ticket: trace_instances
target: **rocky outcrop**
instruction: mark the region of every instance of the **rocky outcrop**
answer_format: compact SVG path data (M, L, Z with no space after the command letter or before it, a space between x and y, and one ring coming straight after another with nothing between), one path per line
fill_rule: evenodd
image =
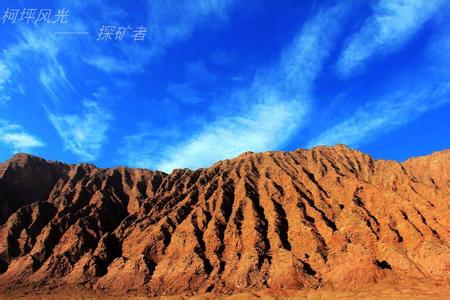
M366 154L339 145L287 152L245 153L236 158L218 162L209 168L196 170L175 170L170 174L150 170L124 168L100 169L88 164L72 165L51 162L20 154L4 164L0 185L2 212L9 217L0 230L0 287L14 289L38 286L75 286L112 294L131 293L153 295L248 292L265 289L346 288L368 286L383 283L394 284L433 282L449 283L450 257L449 250L450 151L437 152L428 156L410 159L403 163L373 159Z
M14 157L0 166L0 224L3 224L9 216L19 208L37 201L46 201L50 192L57 182L66 178L69 166L58 162L50 162L37 157L25 154L16 154Z

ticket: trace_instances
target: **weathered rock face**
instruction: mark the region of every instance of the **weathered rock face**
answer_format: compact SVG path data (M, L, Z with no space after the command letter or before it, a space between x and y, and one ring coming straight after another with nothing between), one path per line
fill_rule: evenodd
M68 170L69 166L56 162L52 162L46 161L40 158L24 154L17 154L10 160L0 166L0 224L3 224L9 216L19 208L25 205L38 201L46 201L50 192L59 179L64 179Z
M142 293L153 295L208 292L229 293L265 289L294 289L328 287L342 289L382 283L397 284L401 282L449 282L450 258L449 244L450 150L437 152L425 157L413 158L402 164L392 161L374 160L366 154L340 145L288 152L246 153L234 159L221 161L206 169L191 170L176 170L170 174L140 169L99 169L91 165L66 165L19 154L0 167L0 203L5 222L0 228L0 285L3 289L30 286L59 286L76 285L113 294Z

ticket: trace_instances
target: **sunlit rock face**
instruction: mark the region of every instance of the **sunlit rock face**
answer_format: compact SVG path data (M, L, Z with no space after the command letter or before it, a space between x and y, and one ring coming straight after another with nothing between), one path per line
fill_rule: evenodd
M127 168L101 169L89 164L69 165L20 154L0 165L0 284L2 290L75 287L111 294L136 294L159 295L214 293L235 293L264 290L323 288L343 289L422 282L448 282L450 263L449 239L450 151L436 152L428 156L409 159L403 163L373 159L366 154L339 145L287 152L245 153L236 158L218 162L209 168L196 170L180 169L168 174L162 172Z

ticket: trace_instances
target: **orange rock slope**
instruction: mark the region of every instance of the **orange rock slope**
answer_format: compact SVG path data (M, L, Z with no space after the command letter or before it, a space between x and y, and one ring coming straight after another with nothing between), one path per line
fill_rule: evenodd
M299 289L333 289L340 290L366 288L376 284L404 286L429 283L433 286L449 287L450 279L449 223L450 185L450 151L446 150L400 163L393 161L375 160L366 154L339 145L287 152L245 153L236 158L218 162L209 168L196 170L175 170L170 174L151 170L125 168L101 169L89 164L71 165L48 161L21 153L0 166L0 290L7 291L25 289L35 290L73 287L111 294L130 294L163 295L211 293L240 293L264 290Z

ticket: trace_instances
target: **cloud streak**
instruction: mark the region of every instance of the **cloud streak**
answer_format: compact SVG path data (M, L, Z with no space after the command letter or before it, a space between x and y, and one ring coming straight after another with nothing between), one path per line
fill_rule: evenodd
M420 30L425 22L426 22L437 12L444 2L443 0L418 0L414 1L396 0L380 0L374 7L374 13L368 19L361 29L350 37L346 46L342 52L337 64L337 71L341 76L346 77L360 70L375 57L385 55L391 53L400 48L415 34Z
M149 31L145 39L146 42L141 45L136 44L130 45L120 44L114 49L122 53L119 59L117 55L100 53L89 56L83 59L85 63L93 66L105 72L113 74L133 74L143 72L146 66L152 59L161 55L165 52L168 47L185 40L192 36L196 29L213 21L216 25L225 23L228 18L228 14L235 4L236 0L224 0L220 1L210 0L171 0L167 1L150 1L147 20L147 24ZM96 5L108 6L100 0ZM110 18L107 21L111 22Z
M5 90L5 86L10 80L12 73L8 66L7 66L4 62L0 61L0 104L4 104L10 101L10 96L6 94Z
M319 145L333 145L342 143L354 147L358 147L373 140L377 137L383 134L391 131L411 121L426 111L433 109L450 102L450 83L436 90L433 90L427 87L411 90L403 90L398 92L392 96L387 96L382 100L367 103L354 112L352 116L333 126L309 142L307 146L311 147Z
M224 0L220 1L210 0L197 1L187 0L170 0L168 1L152 1L150 5L149 22L149 26L152 30L151 38L152 50L156 53L162 52L165 48L190 37L197 28L213 19L216 24L226 21L229 13L235 3L235 0Z
M187 64L184 77L186 79L182 82L169 82L166 87L167 93L174 99L181 103L188 104L196 104L204 101L209 96L207 92L217 81L217 77L213 73L208 70L203 62L199 61L194 63ZM197 90L202 89L203 94L202 96L198 95Z
M22 72L29 72L36 71L38 80L44 90L51 98L56 103L60 101L64 93L73 89L71 84L66 75L64 66L60 61L59 56L64 47L70 47L67 43L60 40L49 30L49 26L38 29L32 30L25 27L19 27L17 34L20 38L15 42L4 49L0 58L0 76L6 70L8 76L3 79L0 78L0 92L2 92L2 86L11 81L17 82L17 78L13 78ZM27 69L27 65L33 65L33 69ZM47 37L42 40L42 36Z
M83 102L83 111L79 114L60 114L48 111L48 118L55 128L63 141L65 149L70 151L77 155L82 159L88 161L92 161L96 159L100 153L103 145L107 138L107 133L109 129L110 121L114 118L109 111L101 107L97 102L87 100Z
M284 141L297 127L296 123L287 124L286 121L290 121L296 118L300 119L304 118L307 110L307 106L295 101L279 103L278 95L268 96L265 102L259 104L253 107L247 114L223 117L216 121L206 126L203 131L196 135L191 139L181 144L169 148L165 150L167 156L157 163L156 168L166 171L181 167L195 168L204 167L220 159L229 158L237 155L249 149L253 151L262 151L270 149Z
M165 147L156 153L149 149L145 156L145 164L140 167L150 167L169 171L174 168L183 167L188 167L192 168L205 167L217 160L235 156L247 150L260 151L275 149L282 146L300 127L304 123L311 104L310 89L322 66L339 31L339 22L347 12L347 6L341 5L321 11L313 18L305 23L292 42L282 53L278 63L260 71L248 88L230 91L230 94L222 95L225 100L233 99L246 109L239 110L235 109L220 111L215 120L205 125L185 139L171 142ZM135 156L132 149L141 147L138 140L135 146L130 148L126 157L128 163L135 166L142 162L142 155Z
M24 130L22 126L5 120L0 120L0 142L9 147L15 152L27 152L33 148L44 147L45 143L38 138L30 134Z
M82 112L78 114L62 113L67 110L69 101L81 93L75 89L67 73L68 68L73 66L64 62L75 58L82 45L95 47L92 41L86 40L81 41L67 39L68 37L55 35L53 31L63 29L68 31L77 30L86 26L81 19L74 18L68 24L58 25L50 24L31 29L23 26L17 26L17 40L2 51L4 64L0 64L0 72L2 73L12 70L18 75L25 72L36 72L37 82L48 97L37 99L44 107L47 112L47 117L56 130L63 142L65 149L77 155L82 159L91 161L97 158L106 139L112 116L110 112L99 105L94 92L93 97L96 101L85 101L81 102ZM17 84L17 78L12 78L10 71L7 78L0 82L0 93L3 83L14 79ZM77 105L70 104L69 110L80 106L80 102L75 100ZM21 135L22 141L32 141ZM14 141L11 137L11 143L19 143L18 139ZM34 69L27 69L27 65L32 65Z
M379 136L407 124L422 114L428 111L450 103L450 44L449 40L450 32L444 29L437 30L424 54L425 62L422 68L415 70L415 74L403 73L398 75L402 80L376 101L371 101L361 106L349 117L339 122L310 141L308 147L319 145L331 145L342 143L357 147L373 140Z

